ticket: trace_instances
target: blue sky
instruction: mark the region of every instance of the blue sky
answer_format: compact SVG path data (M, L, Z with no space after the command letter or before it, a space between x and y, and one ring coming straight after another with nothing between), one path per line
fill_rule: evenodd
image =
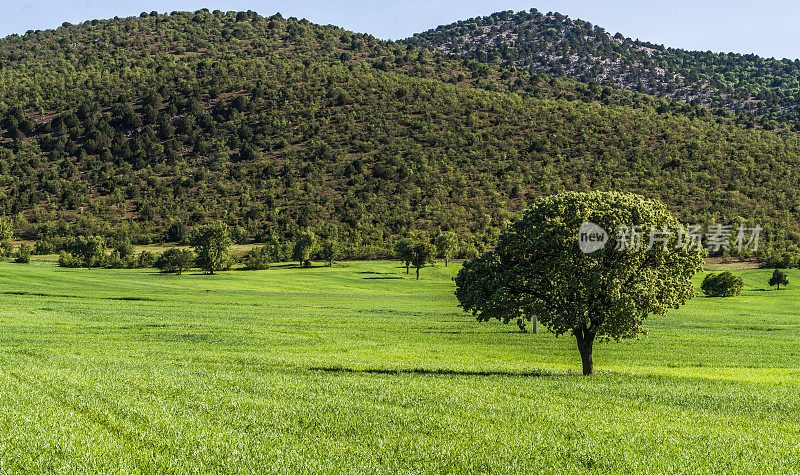
M267 16L279 11L285 16L303 17L318 23L333 24L386 39L398 39L446 23L503 10L524 10L536 8L543 12L556 11L600 25L611 33L620 32L629 37L686 49L749 53L770 57L800 58L800 2L784 0L764 0L759 2L735 0L654 1L640 0L535 0L529 1L507 0L482 1L466 0L409 0L396 2L353 0L289 0L262 1L250 0L175 0L124 2L97 0L1 0L0 5L0 36L36 29L55 28L65 21L76 23L86 20L135 15L143 11L195 10L202 8L229 10L253 10Z

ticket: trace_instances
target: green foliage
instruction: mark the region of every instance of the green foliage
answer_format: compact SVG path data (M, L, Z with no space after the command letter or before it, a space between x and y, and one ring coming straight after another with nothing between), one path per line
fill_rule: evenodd
M741 278L728 271L716 274L710 274L706 275L702 283L701 288L708 297L726 297L739 296L744 284Z
M69 240L66 245L66 256L64 260L65 264L63 267L76 267L73 263L79 262L80 266L89 268L102 266L106 257L106 244L104 238L100 236L78 236Z
M245 269L250 270L263 270L268 269L271 263L271 254L269 246L264 246L264 247L252 249L247 255L244 260Z
M195 260L194 253L190 250L174 248L170 248L163 252L157 259L154 264L154 267L165 273L176 273L180 275L184 272L190 270Z
M789 282L788 278L785 273L780 270L775 269L769 281L769 286L776 286L779 291L781 285L788 286Z
M420 269L426 265L434 261L436 253L436 247L428 242L419 241L414 244L411 249L411 265L415 267L416 271L416 279L420 280Z
M412 262L414 257L414 246L415 244L413 240L409 238L402 238L396 243L394 248L396 257L402 262L403 262L406 268L406 274L408 274Z
M464 309L478 315L479 321L495 318L505 321L535 318L558 336L569 331L575 335L583 362L584 374L593 374L592 348L595 338L619 340L638 336L643 332L642 323L649 314L665 315L668 309L677 309L695 294L691 277L701 269L701 255L678 245L677 237L680 224L664 205L637 195L614 192L568 193L537 199L521 220L516 222L501 236L495 251L485 254L474 263L465 264L456 279L456 294ZM611 240L606 247L591 254L584 254L576 245L579 229L587 221L613 233L623 225L670 231L668 246L641 246L637 249L616 250L618 242Z
M328 238L324 240L319 253L320 258L321 258L327 263L328 267L332 266L333 262L337 257L339 253L339 249L340 245L337 239L332 238Z
M4 218L0 218L0 241L5 241L11 239L13 232L13 219L6 217L2 217Z
M300 233L294 245L292 253L292 259L298 262L305 267L309 267L311 263L310 260L318 241L314 232L310 230L305 230Z
M15 263L29 263L32 250L31 246L26 243L22 243L19 247L16 254Z
M736 120L695 105L661 100L639 94L434 54L417 48L293 19L253 16L239 22L232 13L198 12L92 22L0 40L0 175L0 214L14 217L19 238L52 242L76 235L126 236L133 244L178 240L198 224L222 219L235 230L236 241L260 241L269 228L284 246L304 229L331 223L339 226L342 249L348 256L384 253L401 237L447 229L469 240L478 251L494 244L502 228L537 197L562 191L621 190L661 199L683 221L729 221L740 215L771 230L777 248L800 242L799 195L796 190L800 141L785 130L751 130L735 125Z
M444 232L446 233L441 233L436 237L435 244L438 256L442 258L447 266L450 259L452 259L456 252L459 242L458 236L452 232Z
M12 255L13 251L13 246L9 241L5 240L4 241L0 241L0 259L4 258L9 257Z
M143 251L138 254L136 261L136 267L141 268L149 268L154 266L157 259L156 255L149 251Z
M224 223L220 221L216 221L195 229L189 236L189 243L194 249L197 256L195 263L197 266L212 275L217 271L222 270L228 270L232 264L232 260L228 252L228 249L232 243L229 232L229 227Z
M68 252L62 250L59 255L58 264L60 267L69 268L77 268L82 266L82 263L79 258Z

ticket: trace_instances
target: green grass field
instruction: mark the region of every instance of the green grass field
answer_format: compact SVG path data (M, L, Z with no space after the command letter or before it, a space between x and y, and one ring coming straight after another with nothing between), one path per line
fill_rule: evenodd
M747 286L741 297L723 300L698 297L678 312L648 320L649 336L640 340L596 345L597 377L580 377L580 360L573 338L517 333L515 325L480 324L460 310L452 293L456 265L423 269L421 282L409 277L394 263L366 262L308 269L278 266L266 271L174 276L146 270L99 270L61 269L45 261L26 265L0 264L0 472L134 472L419 473L644 472L659 473L800 472L800 272L788 272L792 285L786 290L766 292L769 270L741 270Z

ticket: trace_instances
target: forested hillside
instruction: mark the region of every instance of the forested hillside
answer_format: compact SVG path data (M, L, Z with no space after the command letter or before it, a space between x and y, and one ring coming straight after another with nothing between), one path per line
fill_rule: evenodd
M624 37L621 33L613 34L587 21L574 20L557 13L542 14L534 9L528 12L501 12L448 25L416 35L406 42L411 45L456 54L482 62L523 68L537 74L548 74L575 78L585 82L595 81L603 84L741 113L743 124L751 127L757 124L769 129L781 126L780 122L788 121L796 131L800 120L800 60L765 58L750 54L714 53L670 48Z
M563 190L627 190L662 199L686 222L761 222L780 243L799 240L800 141L793 133L740 128L731 115L635 93L464 60L296 19L204 11L89 22L0 40L0 124L3 136L0 152L0 215L13 216L18 237L54 241L75 234L99 234L137 242L174 241L186 233L172 223L191 226L219 219L235 227L236 240L291 242L303 228L335 229L350 249L372 249L378 256L407 233L453 230L478 248L492 244L501 229L534 197Z

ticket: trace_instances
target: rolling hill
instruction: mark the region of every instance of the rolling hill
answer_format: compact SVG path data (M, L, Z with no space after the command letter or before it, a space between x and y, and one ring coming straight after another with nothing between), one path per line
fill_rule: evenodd
M789 122L796 131L800 114L797 98L800 91L800 60L765 58L750 54L717 53L676 49L628 38L619 33L613 34L592 23L551 12L545 14L533 9L526 12L499 12L489 16L466 20L418 34L406 41L410 45L455 54L482 62L524 69L536 74L563 76L702 105L715 109L735 111L743 115L741 122L747 126L757 125L770 129L780 126L779 122Z
M780 248L800 240L796 183L800 177L800 141L787 130L753 130L737 125L737 116L689 104L565 78L551 78L521 70L451 56L303 20L254 14L201 10L90 22L0 39L0 214L14 216L17 236L54 242L72 234L97 234L142 243L170 240L170 223L179 222L191 226L219 218L236 227L236 240L289 243L300 230L313 226L324 234L335 228L354 258L386 255L399 235L457 230L468 247L484 248L534 197L564 190L616 189L636 192L665 201L685 222L760 222Z

